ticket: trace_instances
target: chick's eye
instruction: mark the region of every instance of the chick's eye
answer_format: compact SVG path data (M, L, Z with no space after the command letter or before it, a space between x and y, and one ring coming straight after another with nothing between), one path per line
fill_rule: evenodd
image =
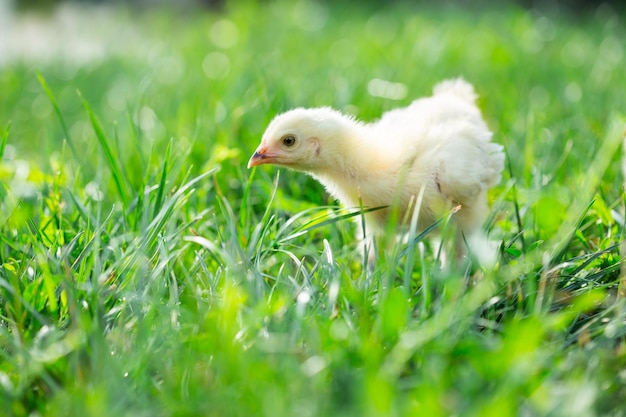
M295 137L291 135L288 135L282 138L282 142L285 146L289 147L293 146L296 142L296 141Z

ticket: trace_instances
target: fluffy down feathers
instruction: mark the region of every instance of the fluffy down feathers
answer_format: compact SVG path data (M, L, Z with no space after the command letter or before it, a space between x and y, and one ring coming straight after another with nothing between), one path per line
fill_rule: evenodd
M461 231L467 235L479 230L487 214L487 189L500 181L504 163L502 146L491 142L491 134L475 104L476 96L473 86L461 79L443 81L436 86L432 96L416 100L407 107L386 112L377 122L365 124L329 108L295 109L277 116L269 125L259 146L249 162L249 167L265 164L272 164L306 172L323 184L328 192L348 207L396 206L402 220L423 187L424 189L419 215L419 228L426 228L454 206L460 205L461 209L452 217ZM388 219L389 208L366 214L366 225L375 232L382 231Z

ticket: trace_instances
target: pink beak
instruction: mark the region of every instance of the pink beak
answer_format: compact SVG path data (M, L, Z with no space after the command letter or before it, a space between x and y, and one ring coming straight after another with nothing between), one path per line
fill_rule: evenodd
M270 164L276 162L277 156L273 154L268 152L268 148L264 145L260 145L250 159L248 163L248 168L260 165L266 164Z

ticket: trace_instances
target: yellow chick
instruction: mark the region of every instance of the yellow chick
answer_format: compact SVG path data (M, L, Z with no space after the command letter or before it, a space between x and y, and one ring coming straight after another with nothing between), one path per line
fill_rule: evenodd
M381 233L387 224L392 207L398 210L399 219L410 219L416 201L421 200L418 215L418 229L426 228L454 207L461 206L451 219L457 224L459 243L466 237L479 231L487 215L487 189L500 181L504 163L503 146L491 142L492 135L475 103L476 97L473 86L461 79L445 80L435 86L433 95L415 100L407 107L388 111L375 123L363 123L330 108L297 108L276 116L267 128L258 147L248 163L248 168L264 164L271 164L305 172L319 181L331 195L347 207L389 207L365 214L366 226L375 233Z

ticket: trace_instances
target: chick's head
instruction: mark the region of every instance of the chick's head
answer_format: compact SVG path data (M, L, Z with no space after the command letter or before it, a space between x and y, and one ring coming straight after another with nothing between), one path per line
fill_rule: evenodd
M325 169L333 164L333 160L341 153L345 131L350 120L340 113L328 108L305 109L299 108L287 112L277 116L269 125L264 134L261 143L249 161L248 168L264 164L273 164L303 171L313 172Z

